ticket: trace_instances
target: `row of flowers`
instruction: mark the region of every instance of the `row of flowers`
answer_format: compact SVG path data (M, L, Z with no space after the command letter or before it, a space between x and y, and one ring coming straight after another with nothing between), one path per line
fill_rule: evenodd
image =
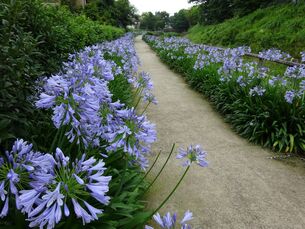
M63 64L63 68L61 72L50 77L42 78L38 86L37 99L35 103L37 108L51 110L53 114L51 118L57 132L48 152L39 152L33 149L33 145L21 139L16 140L11 150L6 152L4 157L0 157L0 172L1 176L0 193L2 203L1 218L7 216L11 207L19 210L26 215L30 227L53 228L65 217L69 217L73 212L77 218L81 218L84 225L97 219L103 211L103 206L108 205L110 198L107 194L112 176L104 174L107 169L104 160L111 154L121 150L126 154L126 160L145 169L148 165L147 157L150 152L150 144L156 141L156 133L154 125L148 121L145 115L138 115L133 107L128 107L119 101L113 101L108 83L119 75L123 75L134 88L139 89L138 97L143 97L147 103L156 102L154 97L151 93L152 84L147 73L136 74L139 62L133 44L133 34L129 34L117 40L88 47L77 53L70 55L69 61Z
M258 60L249 57L247 54L251 53L251 49L248 47L229 48L225 49L202 44L195 44L186 38L174 37L160 37L147 35L143 37L157 52L161 58L173 68L185 75L188 82L196 89L208 96L211 101L240 134L255 142L268 146L277 150L289 152L301 152L305 150L305 135L303 130L304 116L305 68L305 51L300 54L302 58L295 66L288 66L276 64L269 61L286 61L292 59L290 55L279 50L273 49L262 51L257 55L265 60Z
M69 227L80 223L70 221L75 217L81 219L83 225L100 220L106 208L113 201L123 201L131 195L135 198L140 198L151 187L158 176L147 187L143 181L147 174L143 175L145 170L149 167L148 157L151 153L151 144L156 141L156 134L155 125L149 122L145 114L146 108L152 103L157 104L156 100L152 93L153 86L148 73L143 72L137 73L139 61L135 51L132 34L128 34L117 40L88 47L75 54L71 54L68 62L64 63L62 71L49 77L43 77L37 84L37 95L34 103L37 109L44 109L50 116L50 123L56 131L50 140L49 149L40 151L32 144L22 139L17 139L10 150L5 152L0 158L0 219L20 211L24 215L29 227L54 228L61 222L70 222ZM133 106L114 100L110 88L110 83L118 76L123 76L133 90ZM182 159L186 158L184 164L187 168L182 180L193 162L197 163L203 167L208 166L205 160L206 154L199 146L191 147L186 150L180 150L177 158ZM163 219L157 212L164 204L166 200L154 212L150 213L140 222L136 222L133 226L142 225L153 216L157 223L163 228L174 228L176 223L176 215L170 216L169 212ZM181 222L182 228L191 228L185 223L192 218L192 213L187 211ZM139 178L131 185L129 175L133 169ZM141 100L144 102L144 111L140 112L138 106ZM123 223L119 224L112 221L113 225L124 228ZM128 193L123 193L126 183L129 188ZM124 208L124 203L115 203ZM142 211L143 206L135 208ZM179 182L171 194L178 186Z
M219 65L218 73L221 75L221 81L225 82L233 80L242 87L249 85L254 81L260 79L261 82L264 78L269 85L263 85L262 81L259 85L249 88L249 95L254 96L262 96L268 86L273 87L278 84L284 87L286 90L284 97L287 103L292 103L295 98L302 98L305 88L305 64L299 64L295 66L288 66L283 72L274 72L272 68L265 67L259 62L244 58L246 54L251 53L251 49L248 47L241 47L229 49L224 49L202 44L194 44L186 38L172 37L161 39L155 36L146 36L147 42L153 42L155 48L163 50L170 59L176 59L181 60L187 58L195 58L196 61L193 67L196 70L201 70L211 65L215 64ZM289 60L294 59L287 53L273 48L259 52L258 56L267 60L273 61L282 60ZM301 52L302 62L305 62L305 52ZM178 52L182 50L184 52L184 56Z

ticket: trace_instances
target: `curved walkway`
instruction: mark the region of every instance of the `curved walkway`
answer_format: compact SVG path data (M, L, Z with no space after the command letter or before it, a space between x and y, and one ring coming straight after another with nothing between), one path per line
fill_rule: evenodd
M166 152L171 148L172 142L176 142L178 146L199 143L208 153L209 167L205 168L193 166L185 179L174 195L162 209L162 213L169 211L178 212L180 217L188 208L195 214L191 224L196 228L281 228L286 229L290 228L299 229L305 228L305 171L303 162L291 160L279 161L270 159L274 154L258 146L253 145L236 135L200 94L195 92L187 86L182 77L168 69L148 46L137 36L136 43L136 48L142 64L141 69L150 73L155 87L154 92L159 103L157 106L151 106L148 111L148 118L157 125L158 141L153 148L155 152L161 149ZM179 162L173 157L165 170L148 195L149 208L156 208L171 190L183 172ZM159 168L168 154L163 153L158 164Z

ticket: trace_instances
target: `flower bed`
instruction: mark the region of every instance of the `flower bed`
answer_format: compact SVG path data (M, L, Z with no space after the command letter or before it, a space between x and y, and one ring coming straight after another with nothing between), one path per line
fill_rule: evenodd
M114 228L132 228L145 222L150 212L143 212L144 206L141 196L146 183L143 179L143 171L148 165L148 156L150 152L150 146L156 139L156 132L153 124L149 122L144 114L138 115L132 104L143 98L147 104L155 101L150 91L152 86L146 73L137 74L138 60L133 45L133 34L128 34L117 40L87 47L78 53L70 55L70 60L65 63L62 71L50 77L42 78L39 83L37 95L35 101L36 108L49 110L50 117L49 128L47 132L38 134L47 136L47 142L41 145L34 145L24 139L17 139L10 150L3 154L0 160L0 173L1 179L0 186L1 204L0 217L5 219L0 222L8 227L21 228L29 227L52 228L59 226L64 226L68 228L77 228L90 223L89 228L101 227ZM114 98L113 91L116 98L127 97L128 105ZM129 87L137 89L135 95Z
M258 62L243 55L252 51L246 47L241 47L233 49L221 49L209 46L196 44L191 43L188 39L175 37L165 38L146 35L144 39L158 54L162 60L172 68L179 72L184 74L188 83L194 88L205 95L215 107L219 111L223 114L225 118L239 134L247 138L251 141L271 148L278 151L302 153L305 149L305 111L304 107L305 73L305 65L289 67L277 66L264 62ZM259 52L260 56L270 60L287 60L290 56L278 50L273 49ZM305 53L300 53L303 57Z

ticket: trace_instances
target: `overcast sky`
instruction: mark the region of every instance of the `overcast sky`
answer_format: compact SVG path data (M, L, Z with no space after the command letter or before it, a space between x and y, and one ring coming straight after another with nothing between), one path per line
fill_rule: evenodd
M144 12L153 12L153 13L157 11L165 11L171 14L172 15L176 12L177 12L181 9L186 9L192 6L192 5L188 3L188 0L129 0L131 4L135 6L140 14Z

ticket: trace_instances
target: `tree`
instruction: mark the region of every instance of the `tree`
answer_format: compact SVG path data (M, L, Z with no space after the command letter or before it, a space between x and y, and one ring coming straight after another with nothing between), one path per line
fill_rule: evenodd
M140 18L140 27L141 29L150 30L156 30L156 19L153 13L151 12L146 12L142 14Z
M116 21L118 23L115 23L121 27L122 27L126 28L127 26L132 24L135 17L136 10L135 7L130 4L129 0L116 0L114 3L114 11L113 17Z
M155 26L156 30L162 30L166 27L165 26L169 24L169 13L165 12L167 11L163 11L161 12L156 12L154 16L155 16Z
M127 25L131 25L133 22L136 15L135 13L136 11L135 7L130 4L129 0L91 0L86 6L84 10L84 13L89 17L94 20L97 20L102 22L103 23L126 28Z
M176 32L183 32L187 31L190 26L187 16L187 10L181 9L178 13L175 13L173 17L172 15L170 18L170 23L173 28Z
M186 16L190 26L193 26L197 24L200 20L200 13L199 6L194 6L190 8L191 9L186 10Z

